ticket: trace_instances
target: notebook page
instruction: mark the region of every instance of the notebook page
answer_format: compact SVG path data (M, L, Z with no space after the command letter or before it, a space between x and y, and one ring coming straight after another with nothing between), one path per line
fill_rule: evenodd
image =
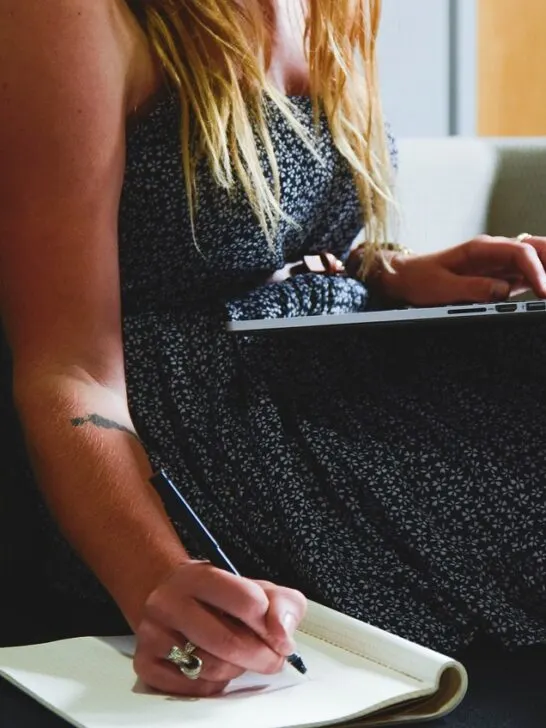
M451 669L459 673L460 689L464 696L467 686L467 675L463 666L453 659L365 623L313 602L309 602L307 613L300 627L302 631L311 634L328 642L332 642L344 649L356 652L373 661L396 670L404 675L410 676L425 686L436 687L444 670Z
M173 728L197 726L203 728L289 728L297 726L321 726L361 715L401 700L407 700L423 693L421 684L414 679L397 673L307 635L302 635L298 646L309 669L308 676L300 676L289 666L277 676L246 676L242 682L234 681L227 695L210 699L180 699L151 692L136 680L130 657L103 640L87 637L40 645L0 649L0 673L77 726L89 728Z

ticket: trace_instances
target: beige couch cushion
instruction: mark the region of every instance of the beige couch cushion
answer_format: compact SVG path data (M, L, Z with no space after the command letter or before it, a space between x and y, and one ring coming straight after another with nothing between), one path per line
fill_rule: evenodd
M401 208L399 231L394 237L418 252L428 252L461 242L486 230L490 197L496 170L496 150L478 139L445 138L404 140L399 141L399 168L396 192Z

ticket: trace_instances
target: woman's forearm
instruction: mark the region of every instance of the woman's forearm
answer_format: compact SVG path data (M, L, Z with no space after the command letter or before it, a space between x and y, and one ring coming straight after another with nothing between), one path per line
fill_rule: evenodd
M124 397L100 385L62 376L40 377L39 382L17 387L16 400L38 483L62 532L112 595L133 628L137 625L147 596L163 578L187 557L153 487L149 484L150 464L130 420Z

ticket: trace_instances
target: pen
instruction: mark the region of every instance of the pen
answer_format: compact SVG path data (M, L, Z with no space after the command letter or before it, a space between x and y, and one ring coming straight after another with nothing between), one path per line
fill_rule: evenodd
M150 481L158 493L169 515L175 520L177 515L183 516L184 523L204 554L213 565L239 576L240 573L223 551L216 540L186 500L180 493L163 470L160 470L151 477ZM295 652L287 657L287 661L301 674L305 674L307 669L300 655Z

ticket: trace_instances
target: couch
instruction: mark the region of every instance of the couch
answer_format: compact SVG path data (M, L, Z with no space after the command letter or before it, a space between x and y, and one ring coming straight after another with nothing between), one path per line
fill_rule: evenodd
M400 211L399 229L391 235L417 251L428 252L469 239L482 232L514 236L522 232L546 233L546 140L490 140L451 138L439 139L401 140L399 171L397 180ZM453 714L445 719L426 724L429 728L546 728L546 648L531 648L508 656L492 644L482 643L473 646L462 658L469 671L470 687L466 700ZM21 712L20 699L14 689L0 683L0 727L22 725L28 728L61 728L58 720L30 700L23 701L25 711ZM38 640L41 626L34 620L47 609L47 594L38 590L37 611L31 614L8 613L5 595L2 616L5 640L18 641L17 624L28 637L29 625L34 625ZM62 616L62 630L74 635L79 632L81 620L86 623L87 617L69 606ZM101 616L95 613L95 622L100 624Z

